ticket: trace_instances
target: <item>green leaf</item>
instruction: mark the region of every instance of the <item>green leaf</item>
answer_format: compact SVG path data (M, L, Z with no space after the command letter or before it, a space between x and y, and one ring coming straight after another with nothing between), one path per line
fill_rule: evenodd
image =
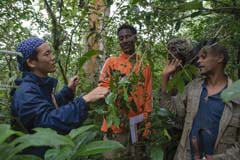
M188 65L187 67L190 72L194 75L198 74L199 72L199 68L193 65Z
M175 25L175 30L178 31L180 29L182 22L183 21L177 21Z
M37 156L29 155L15 155L20 152L24 149L26 148L26 146L22 146L18 145L16 148L13 144L1 144L0 147L0 159L9 160L7 159L14 160L22 160L20 159L26 160L24 159L29 160L41 160L41 158L35 157Z
M12 158L10 159L13 160L43 160L41 158L33 155L19 155L15 156Z
M11 129L10 125L6 124L0 124L0 134L1 132L0 137L0 144L4 142L6 139L15 134L19 135L23 135L23 133L17 131L11 130Z
M179 77L178 81L177 88L180 93L182 93L184 90L185 84L182 78L181 80Z
M121 143L114 141L109 140L107 141L98 141L92 142L79 148L77 154L79 156L84 156L97 154L107 152L105 151L109 151L119 149L124 149L124 147Z
M118 116L116 115L117 116L113 116L113 125L117 127L119 127L120 123L120 120Z
M120 119L118 115L118 110L116 106L114 105L112 105L111 108L112 112L111 112L113 119L113 125L117 127L119 127L120 123Z
M108 127L112 125L117 126L115 127L119 127L120 123L120 119L119 118L117 108L114 104L110 104L112 105L109 105L108 110L109 108L109 111L106 117L107 125Z
M105 99L106 104L110 105L115 103L116 97L117 99L117 94L116 94L112 92L110 92Z
M167 140L171 140L171 137L168 132L167 129L164 128L163 132L164 136L165 136L169 139Z
M72 140L69 137L57 134L57 132L49 128L35 128L37 129L33 129L37 132L33 134L27 134L14 140L12 143L15 144L20 144L17 146L22 146L26 147L33 146L50 146L54 147L64 145L74 146L74 144Z
M165 108L162 107L160 108L159 109L155 114L162 117L168 117L172 114Z
M150 154L151 160L163 160L164 154L162 147L152 147L150 150Z
M110 113L106 116L107 126L110 127L113 123L113 117Z
M129 100L127 88L124 86L123 89L124 95L123 93L124 101L128 101Z
M235 82L230 86L224 90L221 94L221 98L222 98L224 102L228 102L235 99L240 97L240 80L239 80Z
M45 153L44 159L47 160L65 160L69 159L72 153L72 147L66 146L64 147L62 147L61 149L59 148L46 150L48 151Z
M108 113L109 112L102 108L95 108L94 110L97 114L104 115Z
M76 146L74 147L72 159L73 159L77 158L77 154L76 154L78 150L81 146L85 145L90 142L94 140L97 134L97 131L93 132L91 131L87 131L89 132L86 132L80 136L78 138L75 142L76 142Z
M79 136L77 140L75 141L77 145L76 145L75 149L77 149L82 145L84 145L88 143L93 140L94 140L94 139L96 136L98 132L99 131L89 131L87 132L86 132L80 136Z
M9 158L10 157L14 156L16 153L14 150L15 150L14 146L10 144L1 144L0 147L0 159L4 160Z
M70 130L72 131L68 134L72 140L73 139L77 137L77 136L82 134L87 131L92 129L96 129L96 125L87 125L89 126L84 126L76 129Z
M93 56L99 54L101 54L103 52L99 50L91 50L87 52L79 59L78 68L81 68L85 62Z
M131 83L126 76L122 78L121 79L121 80L117 83L122 85L125 84L131 84Z

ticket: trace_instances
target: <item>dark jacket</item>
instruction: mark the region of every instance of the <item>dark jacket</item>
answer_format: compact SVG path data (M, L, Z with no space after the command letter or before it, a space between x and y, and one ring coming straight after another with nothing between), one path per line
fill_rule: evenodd
M53 102L52 98L52 94L57 84L57 80L53 78L49 77L45 78L41 78L30 72L24 74L22 79L15 81L18 87L12 94L12 105L11 107L13 116L19 117L20 120L26 129L30 130L37 127L50 128L54 129L59 133L68 133L71 129L79 127L83 121L87 118L87 105L81 96L73 100L74 95L71 89L66 86L57 94L55 94L55 98L59 108L56 108Z
M58 109L54 104L52 94L55 89L57 84L57 80L49 77L41 78L30 72L25 72L23 78L16 81L17 89L11 92L12 99L12 103L11 107L12 115L18 119L27 131L32 132L32 129L38 127L47 128L51 128L55 130L60 134L64 134L68 133L71 129L79 127L83 121L87 118L87 105L81 96L80 97L73 99L74 97L73 91L66 86L57 94L55 94L55 98L58 106ZM43 151L41 154L38 148L36 152L30 149L29 153L36 153L42 157L44 153Z

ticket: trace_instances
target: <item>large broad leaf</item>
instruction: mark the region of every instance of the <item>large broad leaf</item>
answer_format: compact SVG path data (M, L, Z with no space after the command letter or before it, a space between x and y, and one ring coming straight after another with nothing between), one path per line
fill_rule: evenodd
M232 85L227 88L222 92L221 97L225 103L226 102L227 102L235 99L240 97L240 80L237 81L232 84Z
M1 144L0 147L0 159L3 160L42 160L41 158L31 155L15 155L18 153L24 149L24 148L15 147L14 145L8 144Z
M97 131L92 132L94 131L88 131L86 132L81 135L75 140L76 146L73 148L76 150L82 145L84 145L90 142L91 141L93 141L96 136L97 132Z
M65 147L53 149L49 149L45 154L44 159L47 160L66 160L70 158L72 151L72 147L66 146Z
M23 135L23 133L11 130L11 129L10 125L6 124L1 124L0 127L0 144L4 142L6 139L15 134L19 135Z
M10 159L13 160L43 160L41 158L33 155L19 155L15 156L12 158Z
M0 159L8 160L14 157L15 155L16 157L16 154L20 152L28 146L24 145L20 145L16 146L11 143L12 144L1 144L0 147Z
M152 147L150 151L150 154L151 160L163 160L164 154L163 149L160 147Z
M90 131L86 132L80 136L78 138L76 141L77 142L75 148L74 146L74 150L73 150L71 159L76 159L78 157L77 153L79 148L84 145L85 145L90 142L93 141L96 136L97 132L93 132Z
M96 129L96 126L94 125L87 125L89 126L84 126L77 129L73 129L69 134L70 138L73 139L77 137L79 135L80 135L85 132L91 129L95 129L94 128Z
M102 153L108 151L119 149L124 149L124 147L121 143L114 141L110 141L111 140L107 141L98 141L92 142L79 148L77 154L79 156L84 156L97 154Z
M54 147L62 145L65 145L74 146L74 142L70 139L70 137L65 136L57 134L57 132L51 129L47 128L35 128L37 129L33 129L37 132L31 135L27 134L14 140L13 143L14 144L19 144L19 146L23 146L27 147L32 146L50 146Z
M14 153L12 156L12 154L14 151L14 146L9 144L1 144L0 147L0 159L3 160L8 159L10 157L15 155Z
M99 50L91 50L87 52L79 59L79 61L78 65L80 65L77 67L81 68L85 62L93 56L99 54L101 54L103 52Z

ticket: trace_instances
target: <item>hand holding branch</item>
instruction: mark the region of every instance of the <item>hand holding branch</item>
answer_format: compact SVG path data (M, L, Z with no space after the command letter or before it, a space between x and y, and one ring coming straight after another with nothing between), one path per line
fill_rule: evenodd
M93 102L94 102L102 98L105 98L109 92L109 89L104 87L96 87L96 88L92 90L92 91L87 94L83 96L83 100L84 99L86 103Z

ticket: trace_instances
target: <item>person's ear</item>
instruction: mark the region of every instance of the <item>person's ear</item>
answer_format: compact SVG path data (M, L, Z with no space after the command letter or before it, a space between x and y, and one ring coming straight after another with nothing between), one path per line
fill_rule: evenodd
M137 42L137 35L135 35L134 38L134 42Z
M221 53L218 57L217 63L218 62L219 63L223 63L224 59L224 57Z
M26 61L27 66L30 68L35 68L36 66L36 61L28 58Z

